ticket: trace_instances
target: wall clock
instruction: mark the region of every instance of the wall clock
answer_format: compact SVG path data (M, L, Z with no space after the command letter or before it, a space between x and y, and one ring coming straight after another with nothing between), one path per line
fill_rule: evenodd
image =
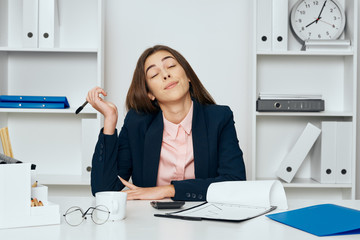
M346 17L345 12L339 2L335 0L299 0L293 7L291 11L290 19L290 23L292 31L297 39L303 44L306 40L334 40L339 38L343 32L345 27Z

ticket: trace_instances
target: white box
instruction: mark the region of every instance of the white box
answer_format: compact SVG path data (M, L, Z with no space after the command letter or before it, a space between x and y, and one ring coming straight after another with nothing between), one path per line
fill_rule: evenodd
M22 39L23 47L33 48L37 48L38 46L38 0L23 0L23 20Z
M30 181L31 177L30 175L31 163L21 163L19 164L0 164L0 229L5 228L25 227L32 226L58 224L60 223L60 218L59 205L47 202L47 205L39 207L31 207L31 188Z
M259 51L271 51L272 47L272 13L273 9L272 0L257 0L257 28L256 26L257 31L256 35L257 49Z
M30 168L31 166L28 162L23 164L1 164L0 167L0 229L9 225L9 221L16 219L22 218L23 215L30 215Z
M39 0L39 48L50 48L59 47L59 21L58 4L58 0Z
M314 151L311 157L311 178L321 183L335 183L336 166L337 144L337 122L323 121L325 122L321 122L321 135L315 145Z
M352 137L353 131L352 122L337 122L337 137L336 158L335 183L351 183L351 174L352 144Z
M300 136L297 141L281 163L276 173L278 177L289 183L291 182L296 173L307 155L318 137L321 131L320 129L310 123L308 123L306 127Z
M38 184L38 186L36 187L32 187L31 190L31 198L35 198L39 201L40 201L45 205L49 204L48 203L48 187L43 185Z
M351 175L352 167L351 169L352 149L352 122L347 122L326 121L322 123L322 136L316 144L317 145L313 152L313 156L311 158L311 177L315 180L321 183L351 183Z
M289 19L288 0L272 0L273 2L273 9L272 17L273 15L272 28L272 50L275 51L273 50L287 51L288 47L288 25Z

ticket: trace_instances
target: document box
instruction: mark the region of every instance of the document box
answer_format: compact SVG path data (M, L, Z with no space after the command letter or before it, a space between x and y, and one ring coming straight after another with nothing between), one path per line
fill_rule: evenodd
M44 225L59 224L60 220L59 205L47 201L43 206L35 207L31 207L31 163L18 163L16 164L0 164L0 229L5 228L23 227Z

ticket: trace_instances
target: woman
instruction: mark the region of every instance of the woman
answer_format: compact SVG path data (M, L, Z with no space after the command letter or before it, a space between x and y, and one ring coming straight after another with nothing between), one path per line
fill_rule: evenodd
M99 137L92 160L91 185L93 194L99 191L116 191L128 187L128 199L161 199L170 197L174 200L197 201L205 201L208 186L213 182L237 180L246 180L242 151L239 147L234 124L232 112L229 107L216 105L213 99L203 86L186 59L178 52L166 46L157 45L144 51L137 63L132 82L127 95L126 104L128 111L122 128L118 137L116 127L118 116L117 109L115 105L102 99L99 95L107 96L106 92L98 86L88 92L87 101L97 110L104 115L104 127L100 132ZM131 176L133 184L127 182Z

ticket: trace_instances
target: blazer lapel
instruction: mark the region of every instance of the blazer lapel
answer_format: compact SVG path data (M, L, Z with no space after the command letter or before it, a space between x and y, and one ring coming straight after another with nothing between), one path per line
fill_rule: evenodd
M196 100L193 100L194 104L192 127L193 148L194 154L195 176L197 178L204 178L208 177L208 164L209 158L207 129L204 115L203 108Z
M160 154L162 144L163 130L163 121L162 112L160 111L155 117L148 129L145 135L144 144L144 148L143 171L143 179L144 187L151 187L156 186Z

